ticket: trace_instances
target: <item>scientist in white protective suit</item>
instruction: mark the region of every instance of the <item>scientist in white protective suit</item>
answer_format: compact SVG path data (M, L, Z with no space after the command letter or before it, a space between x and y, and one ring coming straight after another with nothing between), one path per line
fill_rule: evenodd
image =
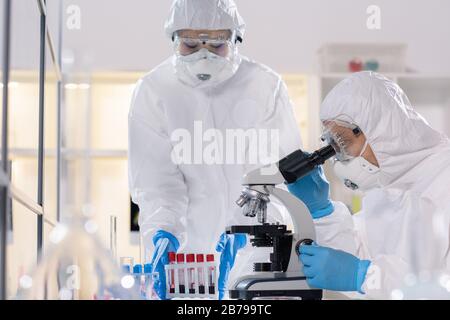
M310 286L329 290L353 292L349 296L381 299L404 298L450 298L447 291L437 286L430 292L414 292L414 285L421 282L417 280L427 274L431 281L439 277L442 285L449 291L450 233L450 144L448 138L431 127L421 115L414 111L407 97L399 86L381 75L370 72L363 72L351 76L337 85L324 100L320 115L325 129L323 140L336 146L337 158L334 164L334 172L348 188L365 192L362 203L362 210L352 217L343 204L333 203L335 211L323 213L320 209L329 206L329 186L320 168L311 174L287 187L292 193L315 209L311 211L317 231L317 244L310 246L300 246L300 259L304 265L304 272ZM448 295L435 295L438 291Z
M235 201L240 196L242 176L248 171L265 163L247 161L252 155L252 146L262 142L253 136L245 140L244 157L246 161L233 163L210 162L198 158L198 130L205 132L213 130L224 138L227 132L253 130L271 132L267 143L276 148L276 160L300 148L301 144L300 135L286 87L280 76L268 68L238 54L238 44L243 41L245 24L232 0L178 0L173 3L165 28L167 35L173 43L175 54L141 79L135 90L129 115L129 186L133 201L140 207L139 225L145 246L152 254L153 271L159 273L159 280L155 281L155 289L161 299L166 297L164 265L168 263L168 252L201 253L220 253L219 295L222 299L226 291L226 283L245 272L251 272L253 261L268 261L269 253L253 249L244 235L224 235L225 227L236 224L255 224L255 220L243 216ZM205 146L217 139L218 152L226 153L229 141L224 142L213 135L206 138ZM181 137L187 134L192 136L192 150L180 149ZM283 212L272 207L273 220L283 218ZM200 148L200 158L205 150Z

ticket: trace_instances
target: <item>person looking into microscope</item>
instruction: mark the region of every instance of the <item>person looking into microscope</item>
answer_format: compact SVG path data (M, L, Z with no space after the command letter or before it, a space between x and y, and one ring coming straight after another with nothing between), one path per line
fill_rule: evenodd
M304 273L310 286L329 290L358 292L370 298L390 299L396 290L405 287L405 279L425 272L436 276L449 271L450 253L450 143L447 137L434 129L412 107L406 95L397 84L378 74L371 72L361 72L353 75L338 84L328 95L323 103L320 114L324 129L323 140L334 145L337 152L334 171L347 187L365 192L361 212L352 216L342 203L332 202L330 198L329 185L321 168L288 186L289 190L307 205L314 219L318 242L311 246L303 245L300 249L300 259L304 266Z

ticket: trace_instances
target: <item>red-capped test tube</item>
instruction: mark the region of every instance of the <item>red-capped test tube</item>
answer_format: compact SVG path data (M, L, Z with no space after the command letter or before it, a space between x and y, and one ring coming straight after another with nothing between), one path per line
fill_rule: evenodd
M188 286L188 290L189 294L195 294L195 268L194 266L190 266L187 268ZM193 254L187 254L186 256L186 260L188 264L194 264L195 262L195 255Z
M199 294L205 294L205 290L204 273L204 268L203 266L199 266L198 269L198 274L199 290ZM197 254L196 257L196 262L199 264L203 264L204 262L204 255L202 254Z
M179 293L181 294L185 294L185 285L184 268L179 268L178 271L179 289ZM185 255L183 254L177 254L176 257L177 263L178 265L185 264Z
M169 269L168 275L169 279L168 278L169 288L169 292L172 294L176 293L175 292L175 279L174 272L176 272L172 269ZM174 252L169 252L168 254L169 260L169 264L175 264L176 260L176 253Z
M212 266L208 267L208 282L209 294L215 294L215 285L216 273L215 266ZM206 257L207 262L214 262L214 255L212 254L207 254Z

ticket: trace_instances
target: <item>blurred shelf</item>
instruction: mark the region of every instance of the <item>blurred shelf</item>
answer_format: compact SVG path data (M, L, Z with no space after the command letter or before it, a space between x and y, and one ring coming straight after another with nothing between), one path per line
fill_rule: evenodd
M62 154L66 159L75 158L104 158L123 159L127 159L127 150L121 149L107 149L103 150L95 149L97 150L74 149L63 149ZM37 149L19 148L11 148L10 154L12 158L24 158L37 157ZM45 149L45 157L56 157L56 149Z
M365 62L375 60L379 63L380 68L379 70L384 73L391 72L403 72L407 70L406 59L408 46L404 43L374 43L369 42L365 43L326 43L319 49L317 55L320 69L323 72L347 72L349 63L355 58Z

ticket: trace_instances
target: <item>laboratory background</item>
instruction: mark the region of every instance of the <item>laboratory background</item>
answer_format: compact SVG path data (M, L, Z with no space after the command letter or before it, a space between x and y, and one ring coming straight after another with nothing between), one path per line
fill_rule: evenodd
M137 221L139 208L132 203L128 187L127 157L128 143L128 113L136 81L174 53L171 43L164 33L164 23L172 1L165 0L0 0L0 60L2 115L2 169L0 180L2 191L1 216L1 299L15 298L21 286L27 287L27 278L50 252L46 249L59 239L51 234L58 224L78 215L89 216L89 230L98 240L88 254L97 255L97 249L109 252L116 263L125 258L132 259L136 263L144 263L145 255ZM313 151L320 147L321 123L319 117L319 108L324 98L335 85L353 72L364 70L378 71L399 84L405 91L415 107L436 129L450 136L450 2L446 0L315 0L235 0L247 26L245 39L239 47L240 53L269 66L283 76L294 105L295 116L303 138L304 149ZM332 198L343 202L355 213L361 208L361 195L344 188L326 164L325 169L331 184ZM380 17L379 24L370 20L374 14Z

